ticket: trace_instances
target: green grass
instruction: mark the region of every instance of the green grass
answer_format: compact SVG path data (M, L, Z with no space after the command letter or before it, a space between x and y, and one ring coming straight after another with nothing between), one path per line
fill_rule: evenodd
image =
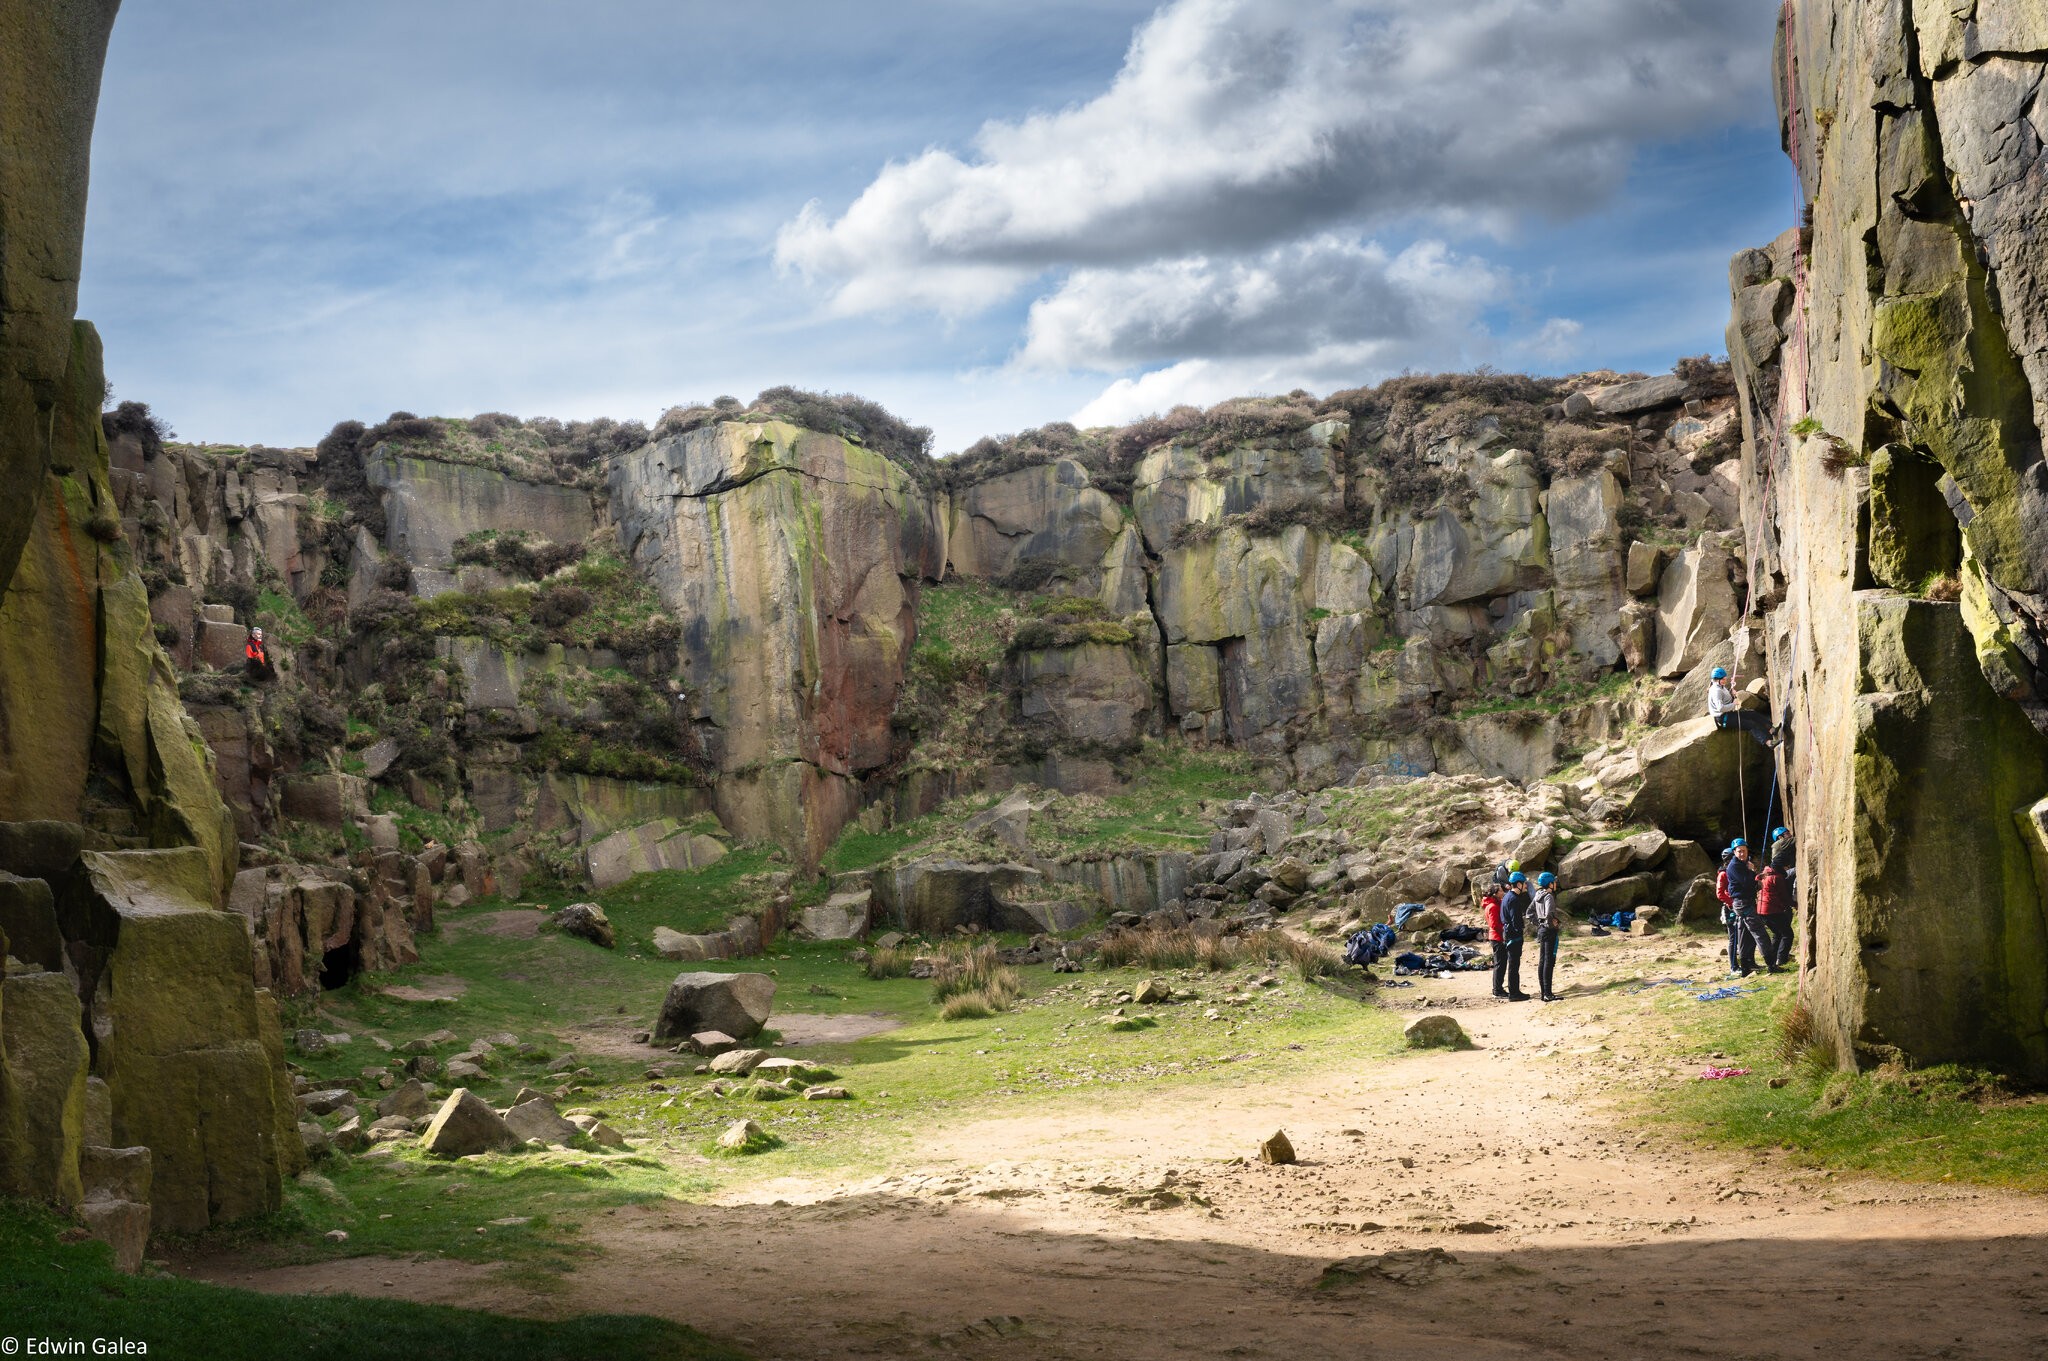
M266 636L292 646L302 646L317 636L314 626L292 598L274 589L266 588L258 593L255 619L265 630Z
M742 849L707 870L645 875L600 895L621 941L613 952L551 932L522 940L463 928L463 922L512 905L490 900L446 916L450 928L421 940L421 963L325 994L316 1011L300 1004L286 1024L350 1033L349 1043L294 1060L315 1085L363 1081L361 1072L403 1057L377 1048L373 1035L397 1046L444 1027L457 1037L433 1052L444 1060L479 1036L508 1030L540 1052L494 1054L473 1089L501 1106L521 1084L553 1092L566 1053L590 1074L569 1080L563 1109L591 1108L629 1138L628 1153L518 1153L442 1163L416 1153L327 1158L293 1192L286 1213L237 1237L260 1253L296 1261L369 1253L503 1261L538 1278L560 1273L589 1255L578 1226L617 1206L702 1197L747 1179L820 1171L866 1173L905 1157L935 1121L1026 1112L1063 1099L1095 1106L1182 1083L1271 1079L1398 1052L1400 1018L1364 1005L1343 981L1306 983L1280 959L1258 959L1219 975L1195 970L1159 974L1194 999L1146 1009L1158 1023L1126 1034L1104 1026L1113 995L1154 974L1128 968L1074 976L1025 967L1014 1010L986 1017L944 1020L930 979L867 977L849 942L777 942L765 957L685 966L657 959L642 944L654 924L715 927L762 887L755 875L776 865L769 852ZM777 979L777 1014L878 1015L902 1026L852 1043L790 1047L787 1052L831 1070L855 1100L763 1102L710 1094L714 1079L694 1074L695 1059L647 1048L600 1054L595 1038L651 1025L668 985L680 971L759 971ZM780 1145L744 1159L700 1160L720 1132L741 1117L757 1120ZM468 982L461 998L443 1002L403 1001L380 990L452 973ZM349 1240L333 1245L321 1235L346 1228ZM1280 979L1272 988L1250 986L1263 973ZM1208 780L1201 770L1181 770L1180 780ZM1227 989L1251 1000L1230 1005Z
M1236 798L1259 783L1256 762L1238 753L1200 750L1148 741L1139 757L1126 768L1127 788L1107 797L1066 799L1047 816L1034 817L1030 834L1034 849L1054 855L1134 849L1204 850L1214 830L1213 816L1204 811L1204 801Z
M412 1361L471 1361L479 1355L515 1356L542 1361L585 1361L592 1357L673 1361L688 1358L736 1358L740 1355L678 1324L639 1316L603 1315L556 1321L524 1320L460 1309L345 1296L267 1295L155 1275L125 1276L115 1271L103 1244L61 1242L61 1224L44 1211L0 1200L0 1314L7 1336L61 1339L127 1339L146 1346L148 1356L216 1361L264 1361L286 1355L322 1361L401 1355Z
M1653 1009L1683 1051L1726 1054L1714 1063L1752 1069L1748 1077L1680 1083L1642 1102L1642 1118L1713 1145L1738 1148L1777 1148L1804 1164L1912 1181L1960 1181L2038 1193L2048 1191L2048 1099L2001 1096L1981 1075L1950 1067L1911 1072L1843 1073L1810 1056L1788 1060L1781 1052L1781 1027L1795 1000L1790 980L1777 980L1763 991L1715 1003L1700 1003L1687 991L1664 989ZM1781 1088L1768 1085L1773 1078L1787 1079Z
M985 582L958 580L923 589L918 606L918 631L910 664L911 671L942 685L984 675L987 668L1003 659L1014 598Z
M1625 673L1615 673L1595 682L1561 681L1532 696L1504 696L1485 699L1460 707L1454 717L1464 719L1489 714L1528 712L1554 714L1602 698L1619 696L1634 686L1639 678Z

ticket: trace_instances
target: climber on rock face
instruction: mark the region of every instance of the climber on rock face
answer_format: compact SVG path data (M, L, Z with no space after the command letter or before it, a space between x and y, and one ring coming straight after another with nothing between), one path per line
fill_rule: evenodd
M245 665L249 678L253 681L267 680L274 674L268 657L262 629L257 627L251 629L245 647Z
M1741 709L1727 668L1715 667L1707 691L1707 709L1718 729L1741 729L1766 748L1775 745L1768 717Z

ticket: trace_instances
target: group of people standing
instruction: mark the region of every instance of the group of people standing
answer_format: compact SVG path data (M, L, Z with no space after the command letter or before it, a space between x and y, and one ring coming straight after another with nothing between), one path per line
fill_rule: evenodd
M1546 1002L1560 1000L1554 989L1554 975L1563 922L1556 891L1556 875L1545 870L1536 877L1533 887L1515 859L1498 867L1482 899L1494 959L1492 983L1493 996L1513 1001L1530 1000L1521 987L1521 963L1526 938L1533 936L1537 945L1538 998Z
M1727 930L1730 972L1737 977L1748 977L1760 968L1773 975L1783 970L1790 960L1792 945L1792 907L1796 874L1795 842L1787 830L1781 826L1772 832L1768 859L1759 864L1746 840L1738 837L1724 854L1717 882L1717 895L1722 906L1721 919Z

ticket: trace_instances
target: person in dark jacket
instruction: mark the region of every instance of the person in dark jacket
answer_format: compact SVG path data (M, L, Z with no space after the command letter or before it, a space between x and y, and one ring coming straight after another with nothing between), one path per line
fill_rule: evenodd
M1745 843L1739 838L1722 853L1715 891L1720 904L1719 919L1727 932L1727 953L1731 975L1745 975L1754 969L1754 954L1749 954L1745 964L1745 945L1750 943L1742 932L1734 912L1734 903L1729 886L1729 868L1737 852Z
M1520 967L1529 902L1526 875L1514 870L1500 899L1498 913L1498 934L1494 947L1494 995L1513 1001L1528 1000L1528 995L1521 990Z
M1539 874L1529 910L1530 927L1538 946L1539 999L1548 1002L1560 1000L1554 989L1554 972L1561 936L1562 910L1557 901L1555 874L1547 871Z
M1772 973L1780 972L1789 963L1792 943L1790 878L1773 864L1759 873L1756 909L1757 921L1769 938L1764 955L1767 970Z
M1750 850L1745 841L1738 839L1734 844L1734 852L1724 871L1728 890L1731 937L1731 955L1739 956L1733 961L1735 973L1745 978L1756 971L1756 953L1761 950L1767 964L1771 957L1771 946L1756 916L1758 881Z

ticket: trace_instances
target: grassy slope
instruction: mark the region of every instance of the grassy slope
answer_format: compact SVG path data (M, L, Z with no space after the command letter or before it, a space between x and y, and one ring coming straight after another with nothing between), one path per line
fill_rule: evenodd
M527 1321L461 1309L339 1296L273 1296L156 1276L128 1277L115 1272L102 1244L60 1242L58 1220L18 1202L0 1201L0 1331L14 1338L125 1339L146 1345L148 1356L216 1361L262 1361L285 1356L314 1359L404 1355L410 1361L469 1361L480 1355L584 1361L591 1357L713 1361L740 1356L677 1324L640 1316L588 1316L557 1322Z
M1810 1165L1919 1181L1959 1181L2048 1193L2048 1098L1988 1098L1978 1078L1951 1069L1892 1075L1838 1073L1782 1054L1782 1024L1795 1001L1790 981L1778 981L1763 991L1712 1003L1697 1002L1693 991L1660 988L1651 1012L1682 1051L1726 1054L1714 1063L1752 1069L1749 1077L1678 1084L1642 1104L1642 1118L1717 1146L1744 1148L1777 1148ZM1768 1085L1774 1077L1788 1080L1776 1090Z

